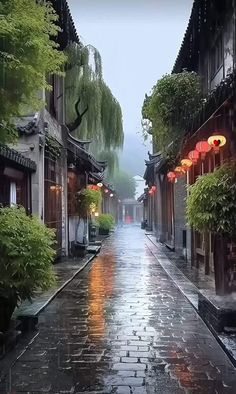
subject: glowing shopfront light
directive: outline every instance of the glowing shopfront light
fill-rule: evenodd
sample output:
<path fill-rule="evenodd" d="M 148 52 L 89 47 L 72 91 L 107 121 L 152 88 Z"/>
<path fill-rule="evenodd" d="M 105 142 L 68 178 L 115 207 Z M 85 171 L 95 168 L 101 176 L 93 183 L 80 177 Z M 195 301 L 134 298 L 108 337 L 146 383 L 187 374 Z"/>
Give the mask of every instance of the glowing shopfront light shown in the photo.
<path fill-rule="evenodd" d="M 63 187 L 60 185 L 51 185 L 50 188 L 51 191 L 63 191 Z"/>

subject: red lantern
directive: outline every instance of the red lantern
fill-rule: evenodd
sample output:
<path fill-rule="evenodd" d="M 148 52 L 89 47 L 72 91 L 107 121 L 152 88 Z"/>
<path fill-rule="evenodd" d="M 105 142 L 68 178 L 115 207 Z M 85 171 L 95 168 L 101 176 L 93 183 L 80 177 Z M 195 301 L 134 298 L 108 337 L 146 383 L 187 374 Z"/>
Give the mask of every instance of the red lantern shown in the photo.
<path fill-rule="evenodd" d="M 190 151 L 188 155 L 189 159 L 194 163 L 192 164 L 196 164 L 198 159 L 199 159 L 199 152 L 196 150 L 192 150 L 194 151 Z"/>
<path fill-rule="evenodd" d="M 167 177 L 168 181 L 174 183 L 176 180 L 176 176 L 175 172 L 171 171 L 167 173 Z"/>
<path fill-rule="evenodd" d="M 201 155 L 202 159 L 204 159 L 206 155 L 206 153 L 208 153 L 211 149 L 211 147 L 207 141 L 199 141 L 196 145 L 196 149 Z"/>
<path fill-rule="evenodd" d="M 153 195 L 154 193 L 152 189 L 151 189 L 148 191 L 149 195 Z"/>
<path fill-rule="evenodd" d="M 88 185 L 87 188 L 91 190 L 100 190 L 100 188 L 98 186 L 94 185 Z"/>
<path fill-rule="evenodd" d="M 176 179 L 181 178 L 184 174 L 181 172 L 175 171 L 175 173 Z"/>
<path fill-rule="evenodd" d="M 151 187 L 151 190 L 155 193 L 157 191 L 157 187 L 155 185 Z"/>
<path fill-rule="evenodd" d="M 222 135 L 212 135 L 212 136 L 208 138 L 208 142 L 210 146 L 212 146 L 215 152 L 215 153 L 219 152 L 220 147 L 224 146 L 226 143 L 226 138 Z"/>
<path fill-rule="evenodd" d="M 182 159 L 181 162 L 181 164 L 183 168 L 186 172 L 190 170 L 190 169 L 193 164 L 191 160 L 189 159 Z"/>
<path fill-rule="evenodd" d="M 186 172 L 185 167 L 181 166 L 177 166 L 174 170 L 174 172 L 177 178 L 178 178 L 185 175 Z"/>

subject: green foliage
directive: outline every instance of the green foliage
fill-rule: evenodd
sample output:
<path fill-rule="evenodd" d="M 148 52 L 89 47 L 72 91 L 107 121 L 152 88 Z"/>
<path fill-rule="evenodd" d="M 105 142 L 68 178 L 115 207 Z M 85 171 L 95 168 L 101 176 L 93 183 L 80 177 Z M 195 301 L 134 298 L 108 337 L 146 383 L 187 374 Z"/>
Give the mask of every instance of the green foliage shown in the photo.
<path fill-rule="evenodd" d="M 110 178 L 109 179 L 109 183 L 112 183 L 114 186 L 114 188 L 120 199 L 130 198 L 134 198 L 135 195 L 136 185 L 135 179 L 128 173 L 124 171 L 118 171 Z"/>
<path fill-rule="evenodd" d="M 54 243 L 55 235 L 53 230 L 49 229 L 35 217 L 31 217 L 26 215 L 24 208 L 19 208 L 15 207 L 7 208 L 0 208 L 0 297 L 8 298 L 14 295 L 19 302 L 25 299 L 30 300 L 36 291 L 48 289 L 55 281 L 52 264 L 55 254 L 53 247 Z"/>
<path fill-rule="evenodd" d="M 79 193 L 78 198 L 78 202 L 79 216 L 82 217 L 87 217 L 88 214 L 90 214 L 92 209 L 97 210 L 98 208 L 101 203 L 102 197 L 101 193 L 99 190 L 85 189 Z"/>
<path fill-rule="evenodd" d="M 107 163 L 107 167 L 106 174 L 108 177 L 108 178 L 113 176 L 115 172 L 119 169 L 119 161 L 117 152 L 113 150 L 113 151 L 108 150 L 106 151 L 102 151 L 97 154 L 97 159 L 100 161 L 104 161 Z"/>
<path fill-rule="evenodd" d="M 201 92 L 200 79 L 196 73 L 184 71 L 182 73 L 163 76 L 156 84 L 153 88 L 150 96 L 145 95 L 145 97 L 142 109 L 142 116 L 144 120 L 148 120 L 151 122 L 148 129 L 146 128 L 147 122 L 144 122 L 145 126 L 143 129 L 144 137 L 150 133 L 153 135 L 153 140 L 156 150 L 159 150 L 165 153 L 169 150 L 175 154 L 178 152 L 183 137 L 186 131 L 186 122 L 190 115 L 198 110 L 201 103 Z M 169 145 L 173 142 L 172 147 Z"/>
<path fill-rule="evenodd" d="M 52 136 L 50 134 L 46 134 L 45 137 L 45 144 L 47 148 L 47 151 L 55 158 L 57 158 L 61 156 L 62 151 L 62 147 L 58 141 Z"/>
<path fill-rule="evenodd" d="M 114 227 L 115 223 L 114 217 L 112 215 L 108 214 L 101 214 L 96 220 L 98 227 L 104 230 L 109 230 L 109 231 Z"/>
<path fill-rule="evenodd" d="M 219 168 L 214 172 L 202 176 L 197 179 L 196 183 L 189 187 L 189 195 L 187 199 L 187 216 L 189 225 L 199 231 L 210 231 L 215 233 L 224 234 L 235 235 L 236 229 L 236 164 L 234 161 L 233 163 L 227 164 Z"/>
<path fill-rule="evenodd" d="M 83 117 L 82 123 L 75 132 L 76 137 L 83 139 L 92 139 L 92 152 L 98 155 L 101 151 L 119 148 L 123 147 L 123 135 L 122 114 L 120 106 L 118 102 L 113 95 L 111 91 L 104 81 L 102 75 L 102 66 L 101 57 L 98 51 L 93 46 L 84 47 L 73 44 L 68 50 L 68 68 L 66 74 L 66 123 L 68 124 L 76 119 L 77 115 L 75 111 L 75 104 L 80 97 L 79 109 L 81 114 L 88 105 L 88 110 Z"/>
<path fill-rule="evenodd" d="M 0 4 L 0 115 L 0 134 L 1 142 L 11 142 L 16 137 L 13 125 L 14 118 L 19 117 L 27 111 L 29 107 L 33 110 L 38 110 L 43 103 L 38 94 L 43 88 L 50 89 L 50 86 L 46 82 L 45 75 L 50 74 L 62 74 L 62 68 L 66 59 L 65 55 L 58 50 L 58 46 L 53 39 L 58 34 L 59 28 L 56 23 L 58 18 L 50 3 L 46 1 L 24 0 L 3 0 Z"/>

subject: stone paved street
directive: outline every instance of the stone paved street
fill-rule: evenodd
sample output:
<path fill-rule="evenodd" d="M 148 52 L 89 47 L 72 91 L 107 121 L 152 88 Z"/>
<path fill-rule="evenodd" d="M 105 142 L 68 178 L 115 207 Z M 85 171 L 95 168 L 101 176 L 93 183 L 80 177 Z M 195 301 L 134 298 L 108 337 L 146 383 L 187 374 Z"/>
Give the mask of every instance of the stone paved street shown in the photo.
<path fill-rule="evenodd" d="M 236 393 L 236 371 L 223 351 L 189 302 L 182 294 L 165 272 L 149 249 L 153 246 L 140 228 L 127 226 L 120 229 L 105 242 L 100 256 L 84 269 L 49 305 L 40 316 L 39 335 L 15 363 L 4 382 L 0 383 L 0 392 L 29 393 L 104 393 L 131 394 L 158 393 L 162 394 L 193 393 Z"/>

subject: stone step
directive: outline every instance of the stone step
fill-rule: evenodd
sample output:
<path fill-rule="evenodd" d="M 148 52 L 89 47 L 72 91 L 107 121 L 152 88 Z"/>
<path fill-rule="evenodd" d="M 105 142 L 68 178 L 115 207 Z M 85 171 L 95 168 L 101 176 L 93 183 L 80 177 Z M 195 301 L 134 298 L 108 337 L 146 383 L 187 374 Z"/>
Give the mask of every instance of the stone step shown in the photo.
<path fill-rule="evenodd" d="M 89 253 L 96 254 L 100 252 L 101 246 L 102 245 L 99 245 L 97 246 L 92 244 L 88 246 L 87 251 Z"/>
<path fill-rule="evenodd" d="M 97 241 L 91 241 L 89 242 L 89 246 L 101 246 L 102 245 L 102 241 L 100 240 L 101 241 L 95 240 Z"/>

